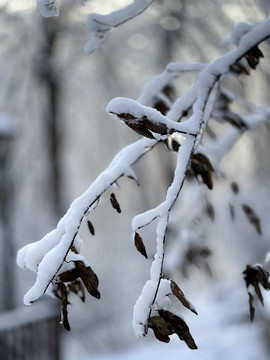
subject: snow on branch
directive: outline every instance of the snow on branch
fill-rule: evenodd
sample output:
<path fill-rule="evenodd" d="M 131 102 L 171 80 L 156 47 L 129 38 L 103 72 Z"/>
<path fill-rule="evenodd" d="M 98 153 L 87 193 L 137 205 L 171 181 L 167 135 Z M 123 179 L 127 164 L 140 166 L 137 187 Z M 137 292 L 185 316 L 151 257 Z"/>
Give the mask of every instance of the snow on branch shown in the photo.
<path fill-rule="evenodd" d="M 132 3 L 116 11 L 111 12 L 110 14 L 104 15 L 96 13 L 92 13 L 88 15 L 87 22 L 87 26 L 91 33 L 91 40 L 85 44 L 84 49 L 85 54 L 90 54 L 98 48 L 107 38 L 110 34 L 113 28 L 115 28 L 139 15 L 144 11 L 152 4 L 154 0 L 134 0 Z M 44 18 L 50 17 L 54 17 L 59 15 L 59 11 L 56 0 L 37 0 L 37 6 L 40 13 Z M 84 6 L 85 0 L 76 0 Z"/>
<path fill-rule="evenodd" d="M 26 304 L 30 304 L 40 297 L 59 274 L 68 267 L 66 257 L 75 241 L 81 224 L 85 216 L 91 211 L 91 207 L 98 201 L 100 197 L 110 186 L 116 182 L 118 178 L 124 175 L 130 176 L 131 172 L 130 167 L 156 143 L 146 139 L 142 139 L 123 149 L 116 155 L 111 164 L 96 180 L 89 188 L 89 189 L 72 203 L 66 214 L 59 222 L 57 228 L 48 234 L 38 242 L 27 245 L 18 252 L 17 261 L 20 266 L 29 268 L 37 273 L 37 278 L 35 283 L 25 296 L 24 300 Z M 69 262 L 78 257 L 72 253 L 73 257 L 69 259 Z"/>
<path fill-rule="evenodd" d="M 43 17 L 54 17 L 59 15 L 59 11 L 55 0 L 37 0 L 37 6 L 40 13 Z"/>
<path fill-rule="evenodd" d="M 134 0 L 133 3 L 117 11 L 111 12 L 110 14 L 104 15 L 93 13 L 88 15 L 87 25 L 91 33 L 92 37 L 90 41 L 85 44 L 84 50 L 86 54 L 91 54 L 95 49 L 101 45 L 110 34 L 112 29 L 128 21 L 142 13 L 146 9 L 152 4 L 154 0 Z"/>
<path fill-rule="evenodd" d="M 191 169 L 195 177 L 200 179 L 211 190 L 213 185 L 212 175 L 228 148 L 232 146 L 244 131 L 262 122 L 261 116 L 269 118 L 268 109 L 262 109 L 256 121 L 235 115 L 228 107 L 232 97 L 220 85 L 226 74 L 248 74 L 251 69 L 256 69 L 262 54 L 258 47 L 260 43 L 270 36 L 270 16 L 265 21 L 250 27 L 245 32 L 241 26 L 234 30 L 232 41 L 237 45 L 236 49 L 220 57 L 211 64 L 196 63 L 191 65 L 169 64 L 163 73 L 154 77 L 146 84 L 138 101 L 124 98 L 116 98 L 110 101 L 106 109 L 113 118 L 121 121 L 144 137 L 121 150 L 114 158 L 109 166 L 90 186 L 87 191 L 74 201 L 55 229 L 38 242 L 27 245 L 18 252 L 17 261 L 21 267 L 26 267 L 37 273 L 36 282 L 25 296 L 25 303 L 30 304 L 39 298 L 48 290 L 53 290 L 62 300 L 62 316 L 64 326 L 69 330 L 67 315 L 68 290 L 78 293 L 83 291 L 78 279 L 82 280 L 89 293 L 96 298 L 100 297 L 98 289 L 98 278 L 84 257 L 80 255 L 82 242 L 78 235 L 82 222 L 89 212 L 93 211 L 103 193 L 122 176 L 130 176 L 137 180 L 131 166 L 145 154 L 153 149 L 158 142 L 162 142 L 169 149 L 177 152 L 177 162 L 172 183 L 169 187 L 164 201 L 156 207 L 134 217 L 132 224 L 135 246 L 147 259 L 147 251 L 139 233 L 140 229 L 157 219 L 156 236 L 156 252 L 150 271 L 150 278 L 146 283 L 134 307 L 134 316 L 133 325 L 136 336 L 144 337 L 150 327 L 159 341 L 170 342 L 169 336 L 175 333 L 191 350 L 197 347 L 186 323 L 172 306 L 169 296 L 173 295 L 186 307 L 196 314 L 195 308 L 173 281 L 164 277 L 163 271 L 166 235 L 171 210 L 180 194 L 188 169 Z M 90 15 L 89 26 L 94 33 L 94 43 L 87 46 L 87 51 L 92 50 L 107 37 L 112 27 L 117 26 L 142 12 L 153 1 L 143 1 L 135 0 L 132 4 L 123 9 L 108 15 Z M 229 122 L 233 131 L 216 144 L 219 150 L 215 151 L 213 147 L 202 147 L 201 142 L 210 117 Z M 198 72 L 197 78 L 192 87 L 175 101 L 165 94 L 164 90 L 177 77 L 187 71 Z M 209 159 L 211 152 L 217 156 L 213 166 Z M 156 108 L 159 101 L 163 102 L 163 111 L 159 112 Z M 119 210 L 116 198 L 110 198 L 114 207 Z M 184 114 L 188 114 L 189 110 L 191 114 L 187 120 L 183 121 Z M 73 284 L 69 288 L 64 283 Z M 89 230 L 94 232 L 90 223 Z"/>
<path fill-rule="evenodd" d="M 133 100 L 125 98 L 115 98 L 109 102 L 106 109 L 113 117 L 122 121 L 128 125 L 132 129 L 138 133 L 148 138 L 159 140 L 166 139 L 168 135 L 170 135 L 176 132 L 195 136 L 198 134 L 192 132 L 197 129 L 192 129 L 188 122 L 182 123 L 177 123 L 172 121 L 155 109 L 144 106 Z"/>

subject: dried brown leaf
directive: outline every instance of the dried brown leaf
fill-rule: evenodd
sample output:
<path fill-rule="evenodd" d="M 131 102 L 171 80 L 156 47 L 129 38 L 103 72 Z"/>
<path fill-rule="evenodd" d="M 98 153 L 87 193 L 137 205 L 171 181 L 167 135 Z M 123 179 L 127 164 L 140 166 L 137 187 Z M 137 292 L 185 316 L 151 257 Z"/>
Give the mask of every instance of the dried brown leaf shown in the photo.
<path fill-rule="evenodd" d="M 145 115 L 143 118 L 143 122 L 147 129 L 155 133 L 157 133 L 161 135 L 165 135 L 168 134 L 168 129 L 166 125 L 166 124 L 149 120 Z"/>
<path fill-rule="evenodd" d="M 197 315 L 198 315 L 197 311 L 196 310 L 192 304 L 190 302 L 185 296 L 183 292 L 176 283 L 175 283 L 172 279 L 170 284 L 172 293 L 173 293 L 183 305 Z"/>
<path fill-rule="evenodd" d="M 261 284 L 265 290 L 270 290 L 269 275 L 269 273 L 260 265 L 247 265 L 245 271 L 243 271 L 244 277 L 244 281 L 245 279 L 247 290 L 249 286 L 253 286 L 255 292 L 258 298 L 262 305 L 264 305 L 263 297 L 261 292 L 260 285 Z M 249 297 L 249 301 L 250 313 L 251 320 L 253 319 L 255 311 L 255 308 L 253 311 L 253 297 L 248 290 Z"/>
<path fill-rule="evenodd" d="M 193 154 L 193 155 L 191 159 L 191 164 L 190 166 L 192 170 L 197 178 L 200 175 L 204 184 L 211 190 L 213 188 L 212 173 L 214 170 L 211 163 L 208 158 L 204 155 L 200 153 Z"/>
<path fill-rule="evenodd" d="M 114 193 L 111 193 L 110 198 L 111 203 L 113 208 L 119 213 L 121 213 L 121 209 L 119 204 L 116 198 Z"/>
<path fill-rule="evenodd" d="M 141 237 L 136 231 L 135 233 L 134 242 L 137 249 L 146 259 L 148 258 L 145 246 Z"/>
<path fill-rule="evenodd" d="M 75 244 L 73 244 L 70 249 L 70 250 L 76 254 L 78 254 L 79 253 L 75 246 L 73 245 Z"/>
<path fill-rule="evenodd" d="M 89 220 L 87 220 L 87 222 L 88 228 L 91 234 L 94 235 L 95 233 L 94 227 L 91 221 Z"/>
<path fill-rule="evenodd" d="M 183 319 L 176 315 L 168 311 L 164 310 L 158 310 L 159 314 L 171 327 L 173 331 L 177 334 L 179 338 L 185 342 L 190 349 L 197 349 L 197 346 L 193 338 L 190 333 L 188 325 L 187 325 Z"/>
<path fill-rule="evenodd" d="M 256 69 L 256 68 L 259 63 L 259 59 L 262 57 L 264 57 L 263 54 L 260 49 L 257 46 L 253 48 L 245 55 L 245 57 L 249 65 L 252 69 Z"/>
<path fill-rule="evenodd" d="M 141 119 L 138 119 L 132 115 L 128 113 L 121 113 L 119 114 L 111 112 L 113 114 L 117 115 L 117 117 L 124 121 L 126 125 L 139 134 L 148 138 L 154 139 L 154 137 L 151 133 L 140 120 Z"/>
<path fill-rule="evenodd" d="M 264 305 L 264 302 L 262 294 L 260 289 L 259 284 L 258 282 L 254 282 L 253 284 L 255 292 L 258 298 L 262 305 Z"/>
<path fill-rule="evenodd" d="M 232 181 L 234 182 L 231 182 L 230 186 L 233 193 L 234 194 L 236 195 L 239 194 L 239 186 L 236 182 Z"/>
<path fill-rule="evenodd" d="M 97 276 L 90 266 L 86 267 L 84 263 L 81 261 L 75 261 L 76 267 L 79 271 L 80 277 L 84 284 L 88 292 L 94 297 L 98 299 L 100 298 L 100 294 L 98 290 L 98 286 L 99 282 Z"/>
<path fill-rule="evenodd" d="M 254 226 L 256 230 L 259 235 L 262 235 L 262 231 L 259 217 L 257 215 L 253 209 L 248 205 L 246 204 L 242 204 L 242 208 L 251 225 L 253 225 Z"/>
<path fill-rule="evenodd" d="M 250 320 L 253 321 L 254 319 L 255 311 L 255 307 L 253 305 L 253 295 L 249 292 L 248 291 L 249 299 L 249 304 L 250 316 Z"/>
<path fill-rule="evenodd" d="M 80 276 L 79 273 L 78 269 L 77 268 L 73 268 L 72 270 L 67 271 L 60 274 L 59 275 L 59 279 L 63 282 L 70 282 L 75 280 Z"/>
<path fill-rule="evenodd" d="M 233 222 L 235 219 L 235 211 L 233 206 L 230 202 L 229 205 L 229 207 L 230 215 Z"/>
<path fill-rule="evenodd" d="M 67 290 L 66 286 L 62 283 L 59 283 L 59 287 L 61 294 L 61 322 L 64 326 L 67 331 L 70 331 L 70 327 L 68 319 L 68 314 L 67 307 L 68 303 Z"/>
<path fill-rule="evenodd" d="M 213 223 L 215 219 L 215 211 L 213 205 L 209 202 L 207 202 L 206 205 L 206 213 L 211 220 Z"/>
<path fill-rule="evenodd" d="M 149 319 L 149 328 L 151 328 L 154 332 L 155 336 L 159 341 L 167 343 L 170 342 L 169 334 L 170 335 L 172 335 L 174 333 L 172 329 L 168 323 L 162 318 L 158 316 L 154 316 Z"/>
<path fill-rule="evenodd" d="M 146 128 L 144 124 L 135 122 L 126 122 L 127 125 L 133 130 L 139 134 L 143 136 L 151 139 L 155 139 L 155 138 L 150 131 Z"/>

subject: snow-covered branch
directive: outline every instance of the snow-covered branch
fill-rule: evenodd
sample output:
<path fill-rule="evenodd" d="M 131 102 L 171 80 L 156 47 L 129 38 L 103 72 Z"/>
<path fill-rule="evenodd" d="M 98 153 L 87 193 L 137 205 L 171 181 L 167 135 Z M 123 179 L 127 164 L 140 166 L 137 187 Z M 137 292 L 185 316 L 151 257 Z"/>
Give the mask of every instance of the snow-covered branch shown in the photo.
<path fill-rule="evenodd" d="M 134 0 L 133 3 L 117 11 L 111 12 L 110 14 L 104 15 L 93 13 L 88 15 L 87 25 L 91 33 L 92 37 L 90 41 L 85 44 L 84 50 L 86 54 L 90 54 L 104 42 L 110 34 L 112 29 L 132 19 L 140 14 L 149 7 L 154 0 Z"/>
<path fill-rule="evenodd" d="M 147 334 L 148 328 L 152 328 L 157 338 L 162 341 L 169 342 L 169 335 L 176 333 L 192 350 L 197 348 L 186 323 L 172 307 L 169 295 L 173 295 L 179 299 L 181 303 L 195 313 L 195 309 L 176 284 L 163 276 L 166 234 L 171 210 L 181 191 L 187 171 L 190 167 L 195 176 L 201 178 L 203 183 L 211 190 L 213 185 L 212 174 L 216 170 L 221 159 L 228 150 L 234 144 L 244 131 L 262 122 L 264 118 L 250 119 L 236 115 L 228 107 L 230 100 L 226 91 L 221 92 L 221 82 L 228 73 L 241 74 L 248 74 L 251 69 L 255 69 L 263 55 L 257 46 L 270 36 L 270 17 L 255 26 L 239 26 L 234 30 L 231 40 L 237 47 L 209 64 L 195 63 L 190 65 L 176 64 L 169 64 L 163 73 L 152 78 L 145 86 L 137 101 L 125 98 L 116 98 L 110 101 L 106 110 L 114 118 L 121 121 L 144 137 L 121 150 L 114 158 L 109 166 L 90 186 L 87 191 L 73 202 L 65 215 L 59 222 L 56 228 L 39 241 L 26 246 L 19 251 L 17 259 L 19 265 L 28 268 L 37 273 L 36 282 L 27 293 L 24 300 L 26 304 L 31 304 L 52 287 L 56 287 L 62 299 L 62 311 L 65 327 L 69 329 L 67 318 L 67 291 L 63 283 L 81 278 L 90 294 L 99 298 L 97 277 L 84 257 L 80 255 L 81 243 L 78 233 L 83 220 L 94 209 L 103 193 L 122 176 L 128 176 L 137 179 L 131 167 L 145 154 L 153 149 L 158 142 L 162 142 L 171 150 L 177 151 L 178 158 L 172 183 L 168 188 L 165 200 L 154 208 L 134 217 L 132 227 L 136 247 L 147 259 L 147 252 L 139 233 L 140 229 L 157 219 L 156 236 L 156 251 L 150 272 L 150 278 L 146 283 L 134 308 L 134 329 L 137 336 L 142 337 Z M 135 0 L 132 4 L 108 15 L 90 14 L 88 20 L 88 26 L 94 38 L 86 45 L 86 52 L 90 53 L 106 39 L 111 29 L 136 16 L 148 7 L 154 1 L 148 0 Z M 233 129 L 216 144 L 202 147 L 201 141 L 211 116 L 229 122 Z M 186 71 L 198 72 L 197 79 L 188 91 L 174 101 L 164 95 L 163 90 L 176 78 Z M 166 112 L 162 113 L 155 109 L 157 100 L 164 101 Z M 39 1 L 39 5 L 52 7 L 52 11 L 56 12 L 54 2 Z M 192 113 L 187 120 L 183 121 L 184 114 Z M 113 198 L 114 204 L 117 209 L 117 201 Z"/>
<path fill-rule="evenodd" d="M 132 3 L 118 10 L 105 15 L 94 13 L 89 14 L 87 18 L 87 26 L 91 33 L 91 40 L 85 44 L 84 49 L 85 54 L 90 54 L 96 50 L 107 38 L 110 34 L 113 28 L 115 28 L 139 15 L 149 7 L 155 0 L 134 0 Z M 59 11 L 56 0 L 37 0 L 37 6 L 40 13 L 43 17 L 54 17 L 59 15 Z M 84 4 L 85 0 L 78 0 L 79 3 Z"/>

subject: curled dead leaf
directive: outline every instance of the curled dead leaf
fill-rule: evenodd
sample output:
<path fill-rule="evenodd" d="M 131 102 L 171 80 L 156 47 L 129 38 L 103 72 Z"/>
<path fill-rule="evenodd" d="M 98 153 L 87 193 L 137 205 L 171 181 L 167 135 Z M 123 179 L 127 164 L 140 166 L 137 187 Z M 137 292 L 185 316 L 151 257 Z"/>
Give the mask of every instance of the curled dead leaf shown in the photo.
<path fill-rule="evenodd" d="M 232 181 L 234 182 L 231 182 L 230 186 L 233 193 L 234 194 L 236 195 L 239 194 L 239 186 L 236 182 Z"/>
<path fill-rule="evenodd" d="M 121 209 L 119 204 L 116 198 L 114 193 L 111 193 L 110 197 L 110 201 L 111 203 L 113 208 L 119 213 L 121 213 Z"/>
<path fill-rule="evenodd" d="M 249 286 L 253 286 L 255 292 L 261 304 L 264 305 L 264 302 L 260 287 L 260 285 L 266 290 L 270 290 L 269 274 L 261 265 L 257 264 L 257 265 L 250 266 L 252 265 L 247 265 L 245 271 L 243 271 L 244 277 L 244 281 L 245 279 L 247 290 Z M 248 290 L 249 299 L 250 319 L 253 320 L 255 312 L 255 308 L 253 306 L 253 298 L 252 294 Z"/>
<path fill-rule="evenodd" d="M 84 284 L 88 292 L 94 297 L 98 299 L 100 298 L 100 294 L 98 290 L 98 286 L 99 282 L 97 276 L 90 266 L 86 267 L 84 263 L 81 261 L 75 261 L 76 267 L 78 269 L 80 277 Z"/>
<path fill-rule="evenodd" d="M 194 174 L 197 178 L 200 176 L 204 184 L 211 190 L 213 187 L 212 174 L 214 170 L 211 163 L 208 158 L 204 155 L 200 153 L 193 154 L 193 155 L 191 159 L 190 167 Z"/>
<path fill-rule="evenodd" d="M 135 232 L 134 241 L 136 247 L 139 252 L 147 259 L 148 257 L 147 255 L 145 246 L 141 237 L 137 232 Z"/>
<path fill-rule="evenodd" d="M 190 349 L 197 349 L 197 346 L 191 334 L 190 333 L 188 325 L 187 325 L 183 319 L 176 315 L 168 311 L 164 310 L 159 310 L 158 312 L 161 317 L 165 320 L 167 324 L 169 324 L 173 331 L 177 334 L 179 338 L 185 342 Z"/>
<path fill-rule="evenodd" d="M 235 219 L 235 210 L 232 204 L 230 202 L 229 205 L 229 207 L 230 215 L 233 222 Z"/>
<path fill-rule="evenodd" d="M 183 292 L 176 283 L 172 280 L 171 279 L 170 283 L 172 294 L 177 297 L 180 302 L 187 308 L 197 315 L 199 315 L 194 307 L 186 297 Z"/>
<path fill-rule="evenodd" d="M 70 270 L 59 274 L 59 279 L 63 282 L 71 282 L 75 280 L 80 276 L 79 272 L 77 268 L 74 268 Z"/>
<path fill-rule="evenodd" d="M 68 319 L 68 313 L 67 309 L 68 301 L 67 290 L 66 286 L 62 283 L 59 283 L 59 287 L 61 294 L 61 321 L 60 323 L 64 325 L 65 329 L 68 331 L 70 331 L 70 327 Z"/>
<path fill-rule="evenodd" d="M 94 227 L 91 221 L 89 220 L 87 220 L 87 222 L 88 228 L 91 234 L 94 235 L 95 233 Z"/>
<path fill-rule="evenodd" d="M 254 319 L 255 311 L 255 307 L 253 305 L 253 295 L 249 292 L 248 291 L 249 299 L 249 304 L 250 316 L 250 320 L 253 321 Z"/>
<path fill-rule="evenodd" d="M 174 333 L 170 325 L 162 318 L 158 316 L 154 316 L 149 319 L 149 328 L 151 328 L 154 332 L 155 336 L 158 340 L 162 342 L 169 343 L 170 341 L 169 335 L 171 335 Z"/>
<path fill-rule="evenodd" d="M 210 202 L 207 201 L 206 206 L 206 213 L 211 220 L 213 223 L 215 219 L 215 210 L 213 206 Z"/>
<path fill-rule="evenodd" d="M 259 235 L 262 235 L 262 231 L 259 217 L 257 215 L 253 209 L 248 205 L 246 204 L 242 204 L 242 208 L 244 212 L 244 213 L 248 219 L 249 223 L 255 227 L 256 231 Z"/>

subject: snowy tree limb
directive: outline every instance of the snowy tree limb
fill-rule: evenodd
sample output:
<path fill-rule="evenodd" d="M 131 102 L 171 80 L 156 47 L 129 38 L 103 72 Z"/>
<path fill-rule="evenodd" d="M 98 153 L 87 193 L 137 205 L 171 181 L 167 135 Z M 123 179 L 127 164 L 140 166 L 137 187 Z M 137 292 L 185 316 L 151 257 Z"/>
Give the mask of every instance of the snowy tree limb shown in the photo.
<path fill-rule="evenodd" d="M 100 46 L 107 38 L 110 34 L 112 29 L 132 19 L 140 14 L 149 7 L 154 0 L 134 0 L 133 3 L 119 10 L 106 15 L 104 15 L 93 13 L 88 15 L 87 25 L 92 35 L 92 37 L 90 41 L 85 44 L 84 50 L 86 54 L 90 54 Z"/>
<path fill-rule="evenodd" d="M 210 65 L 197 63 L 191 65 L 169 64 L 163 73 L 151 79 L 146 85 L 137 102 L 130 99 L 118 98 L 111 100 L 106 109 L 114 118 L 122 121 L 140 134 L 146 137 L 126 147 L 117 154 L 109 166 L 93 183 L 88 190 L 73 202 L 66 214 L 59 222 L 57 228 L 48 234 L 38 242 L 26 246 L 18 252 L 17 262 L 20 266 L 29 268 L 37 273 L 37 278 L 35 283 L 25 296 L 25 303 L 29 304 L 38 299 L 52 284 L 56 284 L 60 275 L 64 272 L 71 271 L 73 275 L 78 269 L 78 262 L 89 268 L 87 262 L 79 253 L 79 243 L 78 232 L 84 218 L 93 208 L 103 193 L 120 177 L 132 174 L 131 166 L 159 142 L 165 142 L 172 136 L 176 138 L 178 158 L 173 181 L 167 192 L 165 200 L 156 207 L 134 217 L 131 227 L 134 233 L 158 218 L 156 233 L 156 253 L 150 271 L 150 279 L 146 283 L 134 308 L 134 330 L 138 337 L 146 336 L 149 326 L 154 326 L 154 320 L 150 321 L 151 313 L 156 310 L 163 321 L 181 337 L 175 323 L 179 317 L 171 308 L 167 293 L 163 291 L 167 282 L 163 279 L 164 250 L 167 228 L 171 210 L 179 195 L 185 179 L 186 172 L 194 154 L 200 147 L 202 137 L 218 98 L 220 82 L 227 73 L 248 73 L 247 67 L 255 69 L 262 54 L 256 46 L 270 36 L 270 16 L 265 21 L 248 28 L 248 31 L 243 31 L 243 27 L 236 28 L 231 41 L 237 45 L 236 49 L 220 57 Z M 93 51 L 108 35 L 111 29 L 137 15 L 153 2 L 136 0 L 132 4 L 123 9 L 105 16 L 95 14 L 89 17 L 89 27 L 95 34 L 94 43 L 87 45 L 87 52 Z M 199 74 L 193 86 L 173 103 L 171 109 L 164 115 L 154 109 L 156 98 L 169 83 L 185 71 L 195 71 Z M 242 120 L 241 129 L 236 135 L 229 134 L 218 144 L 220 151 L 216 153 L 216 166 L 227 149 L 234 144 L 240 134 L 246 129 L 253 126 L 247 120 Z M 185 122 L 180 122 L 183 116 L 188 110 L 192 110 L 192 114 Z M 189 336 L 186 342 L 189 347 L 195 349 L 196 345 Z"/>

